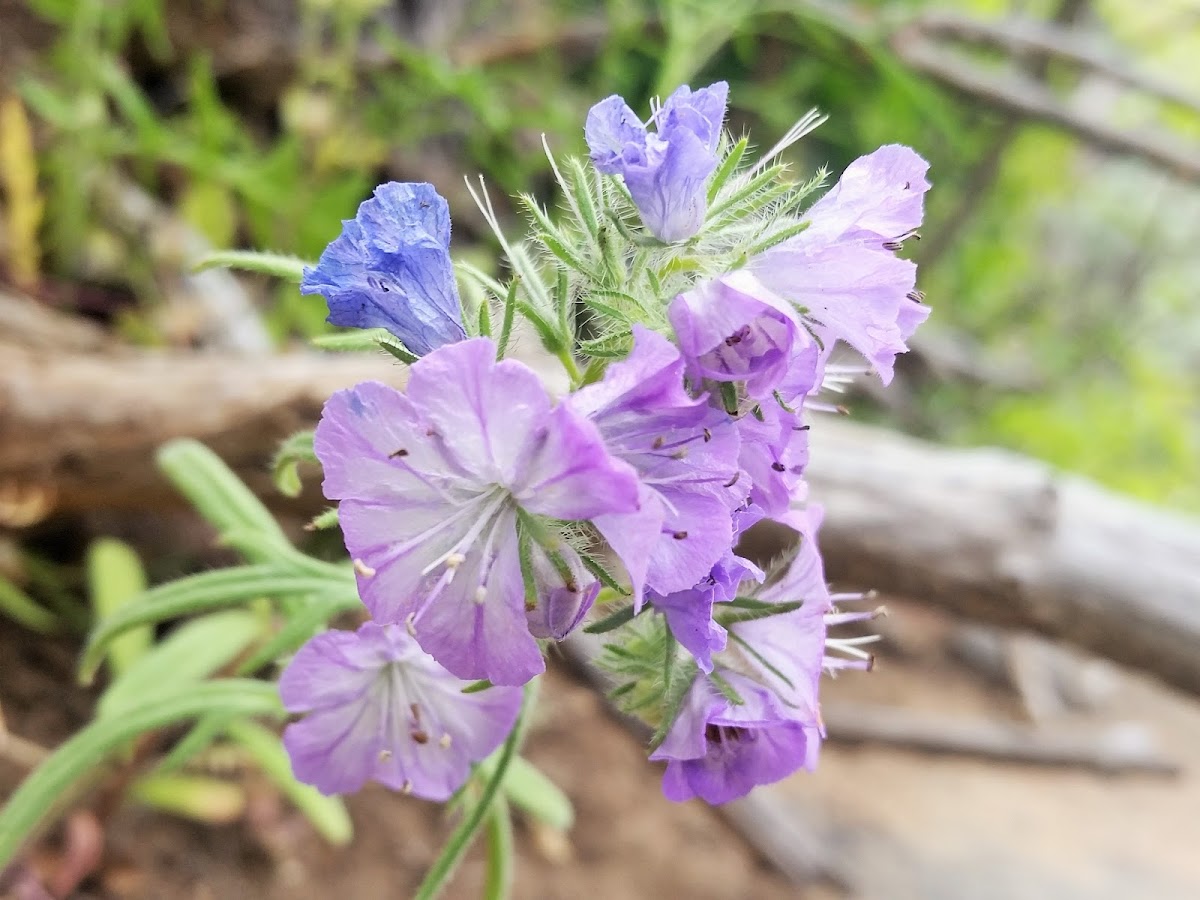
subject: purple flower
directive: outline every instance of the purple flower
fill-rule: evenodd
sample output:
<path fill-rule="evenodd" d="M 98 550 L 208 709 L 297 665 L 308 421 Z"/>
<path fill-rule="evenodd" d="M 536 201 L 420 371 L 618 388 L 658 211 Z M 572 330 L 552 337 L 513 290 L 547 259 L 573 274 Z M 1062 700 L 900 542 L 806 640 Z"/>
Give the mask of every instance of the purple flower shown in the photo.
<path fill-rule="evenodd" d="M 760 398 L 770 396 L 792 370 L 801 368 L 805 361 L 815 371 L 818 349 L 791 304 L 774 295 L 749 272 L 741 270 L 720 277 L 702 281 L 690 290 L 677 296 L 669 307 L 668 314 L 690 374 L 697 382 L 702 378 L 723 382 L 745 382 L 749 396 Z"/>
<path fill-rule="evenodd" d="M 547 621 L 559 623 L 574 616 L 556 611 L 563 599 L 553 591 L 588 592 L 592 581 L 557 520 L 576 521 L 638 510 L 639 481 L 632 467 L 609 454 L 595 426 L 566 405 L 553 406 L 536 373 L 517 360 L 496 361 L 493 341 L 482 337 L 442 347 L 412 365 L 407 395 L 372 381 L 335 394 L 327 403 L 315 436 L 315 450 L 324 467 L 324 495 L 340 501 L 340 520 L 347 548 L 356 562 L 360 594 L 377 622 L 403 623 L 427 652 L 458 677 L 518 685 L 544 670 L 544 661 L 530 629 L 519 543 L 527 543 L 538 605 L 553 601 L 557 607 Z"/>
<path fill-rule="evenodd" d="M 808 426 L 803 423 L 800 411 L 796 407 L 786 408 L 777 400 L 769 398 L 736 420 L 741 440 L 739 463 L 750 484 L 749 499 L 765 516 L 776 518 L 785 513 L 796 496 L 808 458 Z"/>
<path fill-rule="evenodd" d="M 886 384 L 892 379 L 895 356 L 907 349 L 905 342 L 929 314 L 915 290 L 916 265 L 895 256 L 895 250 L 921 223 L 928 164 L 910 148 L 890 144 L 850 164 L 837 184 L 806 213 L 809 228 L 752 260 L 748 268 L 771 291 L 799 306 L 816 334 L 827 347 L 839 339 L 851 345 L 870 361 Z"/>
<path fill-rule="evenodd" d="M 649 599 L 655 609 L 664 615 L 668 627 L 675 638 L 694 658 L 703 672 L 713 671 L 713 654 L 725 649 L 727 641 L 727 630 L 713 619 L 714 604 L 727 602 L 736 596 L 740 584 L 747 580 L 761 580 L 763 573 L 750 562 L 737 556 L 730 548 L 703 580 L 691 588 L 665 595 L 650 592 Z"/>
<path fill-rule="evenodd" d="M 716 167 L 716 153 L 726 109 L 728 86 L 723 81 L 693 92 L 686 85 L 676 89 L 653 118 L 657 131 L 651 134 L 621 97 L 614 95 L 594 105 L 586 119 L 585 134 L 592 161 L 600 173 L 622 177 L 648 230 L 667 244 L 688 239 L 697 233 L 704 223 L 707 207 L 707 182 Z"/>
<path fill-rule="evenodd" d="M 682 801 L 697 797 L 716 805 L 743 796 L 756 786 L 777 781 L 805 765 L 809 758 L 808 742 L 814 737 L 815 727 L 793 718 L 769 689 L 735 672 L 725 672 L 722 677 L 743 702 L 737 703 L 717 690 L 706 676 L 696 678 L 675 721 L 662 745 L 649 757 L 653 760 L 668 760 L 663 780 L 663 794 L 672 801 Z"/>
<path fill-rule="evenodd" d="M 331 324 L 361 328 L 384 328 L 401 340 L 410 351 L 421 356 L 436 348 L 465 339 L 461 308 L 449 254 L 450 222 L 447 203 L 430 184 L 389 182 L 377 187 L 372 198 L 360 204 L 355 220 L 344 220 L 342 234 L 325 248 L 316 267 L 305 269 L 300 293 L 325 295 L 329 306 Z"/>
<path fill-rule="evenodd" d="M 449 674 L 400 627 L 367 622 L 355 632 L 333 630 L 314 637 L 300 649 L 281 676 L 278 689 L 288 711 L 306 715 L 286 728 L 283 740 L 297 778 L 327 794 L 354 793 L 370 780 L 431 800 L 445 800 L 466 781 L 472 764 L 486 758 L 505 738 L 513 726 L 521 704 L 521 689 L 501 686 L 470 694 L 461 693 L 467 683 Z"/>
<path fill-rule="evenodd" d="M 640 607 L 643 585 L 663 595 L 690 588 L 704 578 L 732 544 L 731 514 L 746 494 L 738 485 L 738 435 L 731 419 L 704 399 L 692 399 L 683 388 L 683 360 L 673 345 L 663 337 L 640 326 L 634 326 L 634 347 L 628 358 L 609 367 L 602 381 L 581 389 L 568 400 L 570 407 L 596 424 L 611 454 L 631 464 L 641 478 L 641 508 L 635 513 L 618 513 L 596 516 L 593 522 L 623 561 L 633 583 L 636 604 Z"/>

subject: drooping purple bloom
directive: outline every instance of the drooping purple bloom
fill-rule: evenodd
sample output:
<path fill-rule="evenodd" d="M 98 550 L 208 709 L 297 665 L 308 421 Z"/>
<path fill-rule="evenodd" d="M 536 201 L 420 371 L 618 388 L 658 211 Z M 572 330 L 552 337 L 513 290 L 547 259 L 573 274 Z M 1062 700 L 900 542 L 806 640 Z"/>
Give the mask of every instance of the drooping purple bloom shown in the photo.
<path fill-rule="evenodd" d="M 460 303 L 449 253 L 450 231 L 449 206 L 430 184 L 388 182 L 377 187 L 372 198 L 361 204 L 354 220 L 344 220 L 342 233 L 323 252 L 315 268 L 305 268 L 300 293 L 325 295 L 330 309 L 330 324 L 361 328 L 386 328 L 417 356 L 466 337 Z"/>
<path fill-rule="evenodd" d="M 692 237 L 702 228 L 707 210 L 707 181 L 717 166 L 716 155 L 727 104 L 728 86 L 723 81 L 693 92 L 686 85 L 676 89 L 653 118 L 657 130 L 651 133 L 621 97 L 613 95 L 593 106 L 586 120 L 585 135 L 592 161 L 600 173 L 622 176 L 648 230 L 662 241 L 672 243 Z"/>
<path fill-rule="evenodd" d="M 747 486 L 738 487 L 738 439 L 736 429 L 727 415 L 703 398 L 692 399 L 683 388 L 684 363 L 675 347 L 663 337 L 640 326 L 634 326 L 634 347 L 628 358 L 609 367 L 603 380 L 580 390 L 567 401 L 573 410 L 594 422 L 612 454 L 632 465 L 642 480 L 640 509 L 635 513 L 615 513 L 594 517 L 593 522 L 623 561 L 633 583 L 636 604 L 640 607 L 643 585 L 663 595 L 695 586 L 727 552 L 733 540 L 731 514 L 744 497 Z"/>
<path fill-rule="evenodd" d="M 663 795 L 675 802 L 698 797 L 711 804 L 721 804 L 745 795 L 756 786 L 778 781 L 805 765 L 809 757 L 808 743 L 814 736 L 815 726 L 792 717 L 773 692 L 750 678 L 728 670 L 722 677 L 743 702 L 737 703 L 723 694 L 703 675 L 695 679 L 681 711 L 662 745 L 649 757 L 653 760 L 668 760 L 663 780 Z"/>
<path fill-rule="evenodd" d="M 648 596 L 653 607 L 665 617 L 668 627 L 675 638 L 694 658 L 702 671 L 711 672 L 713 668 L 713 655 L 726 648 L 727 630 L 713 619 L 715 604 L 728 602 L 736 596 L 740 584 L 744 581 L 761 580 L 763 573 L 752 563 L 737 556 L 730 548 L 703 580 L 691 588 L 664 595 L 651 592 Z"/>
<path fill-rule="evenodd" d="M 609 454 L 596 427 L 564 403 L 554 407 L 537 375 L 520 361 L 496 361 L 493 341 L 480 338 L 441 347 L 412 365 L 407 395 L 372 381 L 335 394 L 327 403 L 313 443 L 325 471 L 324 495 L 340 501 L 340 520 L 347 548 L 356 562 L 360 594 L 377 622 L 404 624 L 425 650 L 458 677 L 519 685 L 545 669 L 542 657 L 530 627 L 519 553 L 518 520 L 524 517 L 538 603 L 563 602 L 553 591 L 588 592 L 593 581 L 554 520 L 578 521 L 638 511 L 639 478 L 629 465 Z M 560 622 L 574 616 L 554 612 L 548 621 Z M 549 564 L 548 554 L 556 554 L 560 565 Z"/>
<path fill-rule="evenodd" d="M 850 164 L 837 184 L 806 213 L 809 228 L 753 259 L 747 268 L 771 291 L 800 307 L 816 334 L 827 347 L 840 339 L 858 350 L 875 367 L 885 384 L 891 381 L 895 356 L 907 349 L 905 342 L 930 312 L 915 291 L 916 265 L 894 255 L 902 242 L 922 223 L 924 193 L 931 187 L 925 177 L 929 165 L 910 148 L 890 144 Z"/>
<path fill-rule="evenodd" d="M 741 270 L 702 281 L 673 300 L 667 312 L 693 380 L 708 379 L 721 382 L 744 382 L 750 396 L 758 398 L 770 396 L 784 380 L 788 373 L 802 365 L 801 356 L 806 357 L 815 369 L 818 349 L 791 304 L 776 296 L 747 271 Z"/>
<path fill-rule="evenodd" d="M 513 726 L 521 703 L 521 689 L 501 686 L 470 694 L 461 693 L 467 683 L 448 673 L 399 626 L 367 622 L 355 632 L 333 630 L 314 637 L 298 651 L 281 676 L 278 689 L 286 709 L 305 716 L 287 727 L 283 740 L 297 778 L 327 794 L 351 793 L 371 780 L 431 800 L 446 800 L 467 780 L 471 765 L 487 757 L 504 739 Z"/>

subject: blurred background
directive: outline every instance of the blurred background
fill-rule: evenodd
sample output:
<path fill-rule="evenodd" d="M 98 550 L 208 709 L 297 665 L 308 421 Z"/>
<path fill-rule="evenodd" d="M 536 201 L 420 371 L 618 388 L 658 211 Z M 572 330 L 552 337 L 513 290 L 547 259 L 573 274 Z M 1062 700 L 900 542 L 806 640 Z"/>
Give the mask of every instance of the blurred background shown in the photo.
<path fill-rule="evenodd" d="M 933 313 L 886 393 L 864 383 L 846 396 L 855 426 L 814 447 L 814 496 L 829 505 L 829 570 L 837 585 L 879 588 L 890 606 L 876 674 L 838 678 L 825 699 L 831 741 L 821 767 L 719 812 L 663 801 L 634 734 L 610 714 L 578 663 L 556 666 L 529 754 L 575 801 L 578 824 L 566 833 L 529 821 L 522 829 L 516 897 L 1199 897 L 1200 706 L 1200 319 L 1200 1 L 1010 0 L 835 2 L 831 0 L 608 0 L 0 0 L 0 795 L 88 717 L 93 695 L 75 686 L 73 666 L 99 584 L 88 553 L 98 539 L 120 538 L 150 583 L 227 561 L 152 466 L 155 445 L 185 434 L 209 442 L 296 528 L 321 507 L 312 485 L 288 498 L 273 487 L 268 467 L 278 439 L 313 422 L 328 392 L 390 364 L 301 352 L 326 327 L 324 303 L 265 278 L 191 269 L 212 248 L 260 248 L 314 259 L 379 181 L 431 181 L 450 202 L 456 254 L 494 270 L 496 247 L 462 180 L 482 173 L 515 231 L 511 194 L 528 190 L 554 203 L 541 135 L 558 154 L 583 152 L 582 119 L 594 101 L 618 92 L 637 110 L 682 83 L 730 82 L 730 128 L 768 146 L 812 106 L 831 119 L 786 153 L 799 180 L 826 165 L 833 179 L 850 161 L 884 143 L 908 143 L 932 163 L 923 240 L 908 246 Z M 122 799 L 119 787 L 79 805 L 30 857 L 57 897 L 403 897 L 433 855 L 447 822 L 435 808 L 378 790 L 353 799 L 356 841 L 331 850 L 253 772 L 232 759 L 214 770 L 240 797 L 214 814 Z M 483 862 L 471 860 L 454 896 L 477 896 Z"/>

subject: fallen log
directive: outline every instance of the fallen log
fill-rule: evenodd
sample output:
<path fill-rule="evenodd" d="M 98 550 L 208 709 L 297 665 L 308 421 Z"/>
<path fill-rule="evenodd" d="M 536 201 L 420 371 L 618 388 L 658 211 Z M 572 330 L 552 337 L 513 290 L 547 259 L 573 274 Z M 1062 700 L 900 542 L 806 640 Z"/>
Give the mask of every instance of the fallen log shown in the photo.
<path fill-rule="evenodd" d="M 1042 632 L 1125 664 L 1144 669 L 1181 688 L 1200 693 L 1200 522 L 1125 497 L 1032 459 L 1001 450 L 947 448 L 864 425 L 824 420 L 814 423 L 809 478 L 812 498 L 828 508 L 821 539 L 829 577 L 933 602 L 975 619 Z"/>
<path fill-rule="evenodd" d="M 109 354 L 48 353 L 0 343 L 0 493 L 24 497 L 29 504 L 39 493 L 46 512 L 179 506 L 183 501 L 153 465 L 156 448 L 173 437 L 190 436 L 209 444 L 261 496 L 284 501 L 271 482 L 270 464 L 279 442 L 297 430 L 312 427 L 331 392 L 369 378 L 402 385 L 405 370 L 387 356 L 300 353 L 263 358 L 234 354 L 126 351 Z M 320 496 L 313 493 L 307 506 L 316 506 Z"/>
<path fill-rule="evenodd" d="M 1033 460 L 1003 451 L 946 448 L 870 427 L 824 418 L 812 430 L 811 496 L 828 508 L 822 539 L 830 578 L 930 601 L 983 621 L 1035 630 L 1156 675 L 1177 686 L 1200 694 L 1200 523 L 1127 498 Z M 303 354 L 256 359 L 243 356 L 129 351 L 110 354 L 60 354 L 51 360 L 44 351 L 0 345 L 0 489 L 45 490 L 50 510 L 162 507 L 182 502 L 153 466 L 154 450 L 170 437 L 193 436 L 209 444 L 257 491 L 277 506 L 287 502 L 271 486 L 267 467 L 279 441 L 293 431 L 314 424 L 325 398 L 336 389 L 369 377 L 401 384 L 405 371 L 385 357 Z M 323 503 L 312 487 L 296 511 L 314 513 Z"/>

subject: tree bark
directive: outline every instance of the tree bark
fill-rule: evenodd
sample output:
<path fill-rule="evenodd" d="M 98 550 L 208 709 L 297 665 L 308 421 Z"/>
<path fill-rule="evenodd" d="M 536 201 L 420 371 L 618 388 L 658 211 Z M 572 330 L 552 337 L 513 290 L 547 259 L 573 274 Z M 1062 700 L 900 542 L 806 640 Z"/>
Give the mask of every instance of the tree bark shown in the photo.
<path fill-rule="evenodd" d="M 809 495 L 827 509 L 821 540 L 829 577 L 933 602 L 971 617 L 999 624 L 1032 629 L 1150 672 L 1179 687 L 1200 693 L 1200 522 L 1128 498 L 1019 454 L 991 449 L 950 449 L 859 424 L 824 420 L 813 424 Z"/>

